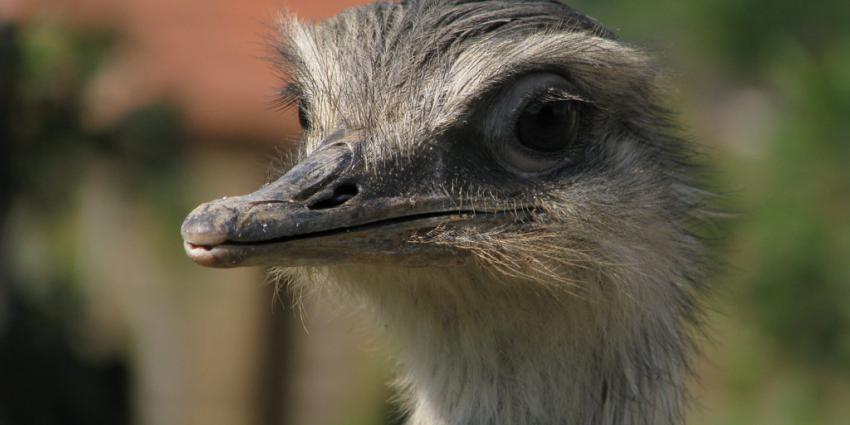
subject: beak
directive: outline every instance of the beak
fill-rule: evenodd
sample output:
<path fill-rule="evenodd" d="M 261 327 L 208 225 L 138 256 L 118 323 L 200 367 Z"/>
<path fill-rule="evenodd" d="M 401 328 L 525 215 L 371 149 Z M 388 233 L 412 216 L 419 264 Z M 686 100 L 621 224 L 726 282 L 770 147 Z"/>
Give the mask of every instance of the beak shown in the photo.
<path fill-rule="evenodd" d="M 186 252 L 193 261 L 208 267 L 231 267 L 257 265 L 277 265 L 288 266 L 342 263 L 390 263 L 415 266 L 463 262 L 456 249 L 443 245 L 415 243 L 416 237 L 439 226 L 449 226 L 484 217 L 494 218 L 500 214 L 452 208 L 452 202 L 444 195 L 428 194 L 424 187 L 402 194 L 398 188 L 416 186 L 375 177 L 366 172 L 366 167 L 355 151 L 357 145 L 340 142 L 318 149 L 277 180 L 248 195 L 223 198 L 200 205 L 184 221 L 181 231 Z"/>

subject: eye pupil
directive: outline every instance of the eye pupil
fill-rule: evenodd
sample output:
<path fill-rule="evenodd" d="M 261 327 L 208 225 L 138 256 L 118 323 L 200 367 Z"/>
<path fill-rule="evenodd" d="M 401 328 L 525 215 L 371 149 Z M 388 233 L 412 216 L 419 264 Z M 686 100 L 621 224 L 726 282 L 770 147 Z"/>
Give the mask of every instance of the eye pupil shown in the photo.
<path fill-rule="evenodd" d="M 578 124 L 578 109 L 575 101 L 565 100 L 558 101 L 535 101 L 528 105 L 519 117 L 516 128 L 517 137 L 522 145 L 533 150 L 545 153 L 554 153 L 562 151 L 572 144 L 577 136 Z"/>

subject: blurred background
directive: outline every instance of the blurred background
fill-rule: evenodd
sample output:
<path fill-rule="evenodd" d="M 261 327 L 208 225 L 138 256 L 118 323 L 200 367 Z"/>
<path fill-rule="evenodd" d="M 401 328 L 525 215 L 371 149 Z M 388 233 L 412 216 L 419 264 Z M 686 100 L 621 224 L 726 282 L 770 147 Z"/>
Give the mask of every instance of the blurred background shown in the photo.
<path fill-rule="evenodd" d="M 178 225 L 196 204 L 216 197 L 250 192 L 265 180 L 269 168 L 300 132 L 292 111 L 276 111 L 272 103 L 281 78 L 268 59 L 275 15 L 285 9 L 306 19 L 318 19 L 364 1 L 275 0 L 0 0 L 0 425 L 59 424 L 200 424 L 385 425 L 401 423 L 385 387 L 390 365 L 358 317 L 337 317 L 334 306 L 314 300 L 299 314 L 286 294 L 276 295 L 261 269 L 209 270 L 193 264 L 183 254 Z M 718 225 L 714 245 L 726 271 L 714 277 L 717 289 L 710 302 L 712 330 L 693 388 L 697 401 L 690 412 L 690 424 L 846 424 L 850 415 L 850 3 L 846 0 L 707 0 L 677 1 L 577 0 L 571 3 L 656 55 L 675 88 L 669 99 L 694 140 L 706 147 L 715 185 L 728 191 L 722 206 L 739 213 Z"/>

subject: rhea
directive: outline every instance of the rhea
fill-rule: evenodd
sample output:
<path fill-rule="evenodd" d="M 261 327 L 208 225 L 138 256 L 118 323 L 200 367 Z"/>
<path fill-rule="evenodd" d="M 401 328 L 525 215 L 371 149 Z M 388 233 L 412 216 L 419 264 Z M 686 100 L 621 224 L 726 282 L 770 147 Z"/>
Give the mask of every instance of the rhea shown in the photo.
<path fill-rule="evenodd" d="M 298 107 L 303 129 L 299 161 L 283 175 L 248 195 L 220 199 L 198 206 L 181 227 L 186 250 L 193 261 L 209 267 L 274 266 L 288 274 L 294 285 L 367 306 L 397 351 L 401 374 L 397 383 L 412 425 L 682 424 L 689 364 L 700 319 L 702 244 L 693 227 L 706 217 L 705 192 L 698 187 L 691 145 L 679 137 L 661 97 L 658 73 L 644 53 L 623 42 L 596 21 L 554 0 L 481 1 L 463 0 L 413 0 L 354 8 L 320 23 L 306 24 L 289 17 L 281 20 L 280 63 L 289 79 L 281 96 Z"/>

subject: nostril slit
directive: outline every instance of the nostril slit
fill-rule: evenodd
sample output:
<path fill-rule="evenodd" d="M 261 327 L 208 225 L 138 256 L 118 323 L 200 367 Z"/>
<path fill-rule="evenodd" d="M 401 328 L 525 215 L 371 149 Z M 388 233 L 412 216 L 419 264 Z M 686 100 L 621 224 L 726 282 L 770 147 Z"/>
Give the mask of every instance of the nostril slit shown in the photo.
<path fill-rule="evenodd" d="M 342 205 L 350 199 L 356 196 L 360 192 L 356 185 L 352 184 L 344 184 L 336 187 L 328 196 L 324 196 L 309 204 L 308 208 L 312 210 L 318 210 L 332 208 Z"/>

